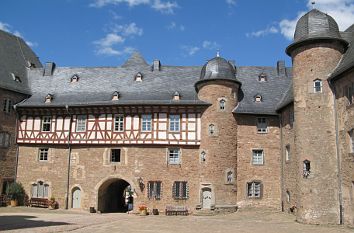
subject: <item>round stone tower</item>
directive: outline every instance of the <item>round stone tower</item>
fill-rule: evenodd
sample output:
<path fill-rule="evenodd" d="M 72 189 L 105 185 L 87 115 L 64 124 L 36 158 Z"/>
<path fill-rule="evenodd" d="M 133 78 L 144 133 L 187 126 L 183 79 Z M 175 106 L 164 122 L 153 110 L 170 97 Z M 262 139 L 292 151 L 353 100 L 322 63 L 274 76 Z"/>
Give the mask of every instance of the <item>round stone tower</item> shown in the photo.
<path fill-rule="evenodd" d="M 337 23 L 332 17 L 318 10 L 314 9 L 301 17 L 297 23 L 293 43 L 286 49 L 286 53 L 293 58 L 293 79 L 295 126 L 295 151 L 298 164 L 297 178 L 298 182 L 297 221 L 315 224 L 320 223 L 338 224 L 340 220 L 340 198 L 338 178 L 336 147 L 336 138 L 334 112 L 334 96 L 327 80 L 328 76 L 334 70 L 341 58 L 347 46 L 347 42 L 341 38 Z"/>
<path fill-rule="evenodd" d="M 222 207 L 231 207 L 236 204 L 236 165 L 237 161 L 236 156 L 237 130 L 237 126 L 235 118 L 232 112 L 238 103 L 238 91 L 241 84 L 236 78 L 236 67 L 231 63 L 218 56 L 206 62 L 202 69 L 200 78 L 195 84 L 199 99 L 211 104 L 202 114 L 201 123 L 200 168 L 199 166 L 200 176 L 200 200 L 201 208 L 205 209 Z"/>

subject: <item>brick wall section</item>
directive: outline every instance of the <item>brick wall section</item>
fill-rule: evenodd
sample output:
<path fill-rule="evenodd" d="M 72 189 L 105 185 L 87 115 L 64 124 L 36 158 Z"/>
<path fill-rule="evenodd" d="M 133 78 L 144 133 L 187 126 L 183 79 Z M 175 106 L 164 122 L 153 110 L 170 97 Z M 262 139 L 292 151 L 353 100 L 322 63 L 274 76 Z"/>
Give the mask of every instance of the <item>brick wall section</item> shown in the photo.
<path fill-rule="evenodd" d="M 19 102 L 25 98 L 25 95 L 18 93 L 6 90 L 0 88 L 0 132 L 5 132 L 9 133 L 11 137 L 10 142 L 10 148 L 0 148 L 0 190 L 2 187 L 2 181 L 8 179 L 15 179 L 16 161 L 16 147 L 15 143 L 16 127 L 16 115 L 13 109 L 11 109 L 10 113 L 4 112 L 3 109 L 4 99 L 10 99 L 12 102 L 14 104 Z"/>
<path fill-rule="evenodd" d="M 351 152 L 351 148 L 349 135 L 349 131 L 354 128 L 354 104 L 350 105 L 345 93 L 347 86 L 351 85 L 354 81 L 354 71 L 349 72 L 343 77 L 334 83 L 336 91 L 336 102 L 338 122 L 339 140 L 339 151 L 341 163 L 342 190 L 343 196 L 344 223 L 354 225 L 354 153 Z"/>
<path fill-rule="evenodd" d="M 237 163 L 236 155 L 237 133 L 237 126 L 235 118 L 232 111 L 237 104 L 237 98 L 238 86 L 231 82 L 215 81 L 210 81 L 199 89 L 198 98 L 211 104 L 213 104 L 203 112 L 201 119 L 201 138 L 200 151 L 205 151 L 207 156 L 205 162 L 201 164 L 200 177 L 200 185 L 206 184 L 210 184 L 212 188 L 212 194 L 215 199 L 215 205 L 236 205 L 236 185 Z M 232 170 L 234 175 L 234 179 L 232 183 L 226 185 L 226 173 L 228 169 Z M 222 97 L 226 100 L 226 107 L 224 111 L 219 111 L 219 102 Z M 209 135 L 208 128 L 210 124 L 214 124 L 216 128 L 216 132 L 214 136 Z"/>
<path fill-rule="evenodd" d="M 292 55 L 293 61 L 293 71 L 294 105 L 296 124 L 295 125 L 295 138 L 296 152 L 299 159 L 298 163 L 299 175 L 299 200 L 297 216 L 297 221 L 316 224 L 319 223 L 328 223 L 335 224 L 339 223 L 339 210 L 337 168 L 335 137 L 335 131 L 333 105 L 333 95 L 326 80 L 328 76 L 334 69 L 340 60 L 343 50 L 340 44 L 327 42 L 329 43 L 319 43 L 303 46 L 294 50 Z M 311 161 L 311 175 L 307 178 L 302 178 L 302 162 L 307 159 Z M 320 78 L 323 82 L 323 93 L 314 93 L 313 88 L 313 81 Z"/>
<path fill-rule="evenodd" d="M 237 174 L 238 194 L 237 199 L 239 207 L 248 206 L 261 206 L 281 209 L 280 176 L 280 138 L 279 121 L 277 116 L 237 115 L 238 128 L 237 143 Z M 253 181 L 261 181 L 263 186 L 262 198 L 258 199 L 247 198 L 247 183 Z M 252 165 L 252 149 L 263 149 L 264 153 L 264 165 Z M 257 133 L 257 129 L 256 125 L 257 121 L 257 117 L 266 117 L 268 122 L 268 133 Z"/>
<path fill-rule="evenodd" d="M 283 187 L 282 194 L 282 198 L 284 207 L 284 211 L 291 212 L 290 208 L 297 205 L 297 191 L 298 187 L 297 182 L 299 169 L 298 168 L 298 160 L 296 152 L 295 154 L 294 131 L 294 126 L 295 122 L 291 125 L 290 119 L 290 115 L 293 110 L 293 103 L 281 110 L 281 114 L 282 120 L 281 127 L 282 139 L 281 137 L 282 145 L 282 158 L 281 158 L 283 170 L 282 174 L 283 176 L 282 189 Z M 286 158 L 286 146 L 289 146 L 290 155 L 288 161 Z M 287 192 L 289 192 L 290 196 L 290 201 L 288 201 Z"/>

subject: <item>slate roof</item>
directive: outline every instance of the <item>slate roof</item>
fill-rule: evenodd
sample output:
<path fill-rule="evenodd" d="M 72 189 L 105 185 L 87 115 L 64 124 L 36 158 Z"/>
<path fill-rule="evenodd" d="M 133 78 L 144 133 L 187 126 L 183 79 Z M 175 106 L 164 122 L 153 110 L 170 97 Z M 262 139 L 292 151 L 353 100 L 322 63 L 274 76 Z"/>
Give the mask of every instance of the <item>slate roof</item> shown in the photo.
<path fill-rule="evenodd" d="M 160 71 L 153 71 L 151 66 L 147 64 L 143 58 L 138 54 L 134 54 L 126 63 L 119 67 L 80 67 L 76 68 L 70 67 L 57 67 L 52 76 L 43 76 L 43 68 L 29 70 L 28 75 L 32 96 L 28 99 L 17 106 L 20 107 L 62 107 L 66 105 L 75 106 L 118 105 L 210 105 L 198 99 L 194 85 L 200 78 L 202 66 L 168 66 L 162 65 Z M 237 79 L 242 82 L 241 96 L 240 103 L 234 112 L 239 113 L 268 114 L 276 114 L 276 107 L 284 93 L 290 84 L 290 76 L 282 77 L 277 76 L 277 67 L 237 67 L 238 71 Z M 255 104 L 253 100 L 255 94 L 262 94 L 264 102 Z M 258 82 L 258 76 L 262 73 L 268 74 L 268 82 Z M 54 97 L 52 103 L 45 103 L 45 96 L 51 93 Z M 143 76 L 143 81 L 139 82 L 135 81 L 134 77 L 139 71 Z M 112 101 L 112 95 L 116 91 L 120 92 L 119 100 Z M 180 93 L 181 97 L 180 101 L 174 101 L 173 96 L 176 91 Z M 72 75 L 76 75 L 80 78 L 78 82 L 72 83 L 70 82 Z M 287 68 L 287 73 L 290 74 L 291 70 Z"/>
<path fill-rule="evenodd" d="M 238 106 L 234 109 L 233 113 L 246 114 L 254 114 L 277 115 L 276 111 L 279 105 L 283 99 L 289 88 L 291 84 L 292 74 L 291 68 L 286 68 L 286 76 L 280 76 L 278 75 L 276 67 L 238 67 L 237 77 L 242 83 L 242 87 L 239 96 L 239 102 Z M 262 82 L 258 81 L 258 76 L 262 73 L 267 75 L 267 82 Z M 262 98 L 262 102 L 255 102 L 255 96 L 260 94 Z"/>
<path fill-rule="evenodd" d="M 26 72 L 29 66 L 27 61 L 34 64 L 37 67 L 42 67 L 40 62 L 36 55 L 31 49 L 25 42 L 22 38 L 13 35 L 4 31 L 0 30 L 0 88 L 1 88 L 25 94 L 29 94 L 31 93 L 30 89 L 28 85 Z M 15 81 L 11 73 L 20 78 L 21 82 Z"/>

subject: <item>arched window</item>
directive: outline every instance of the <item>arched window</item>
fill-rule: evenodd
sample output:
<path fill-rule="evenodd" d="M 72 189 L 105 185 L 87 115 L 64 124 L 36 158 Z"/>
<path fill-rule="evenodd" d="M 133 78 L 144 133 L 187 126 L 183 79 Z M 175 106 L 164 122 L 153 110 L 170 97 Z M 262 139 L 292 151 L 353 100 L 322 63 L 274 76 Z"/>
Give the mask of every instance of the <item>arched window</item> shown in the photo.
<path fill-rule="evenodd" d="M 289 204 L 290 202 L 290 192 L 288 191 L 286 191 L 286 199 Z"/>
<path fill-rule="evenodd" d="M 135 76 L 135 81 L 140 82 L 142 82 L 143 77 L 142 73 L 138 72 Z"/>
<path fill-rule="evenodd" d="M 226 100 L 225 99 L 221 99 L 219 102 L 219 109 L 222 111 L 224 111 L 226 107 Z"/>
<path fill-rule="evenodd" d="M 315 81 L 314 79 L 313 85 L 314 89 L 314 93 L 321 93 L 322 91 L 322 80 L 316 79 Z"/>
<path fill-rule="evenodd" d="M 310 162 L 309 160 L 304 160 L 303 163 L 303 177 L 306 178 L 310 175 L 310 171 L 311 167 Z"/>
<path fill-rule="evenodd" d="M 215 125 L 214 124 L 210 124 L 208 129 L 209 135 L 215 135 Z"/>
<path fill-rule="evenodd" d="M 200 155 L 200 158 L 201 162 L 205 162 L 206 160 L 206 152 L 204 151 L 202 151 Z"/>

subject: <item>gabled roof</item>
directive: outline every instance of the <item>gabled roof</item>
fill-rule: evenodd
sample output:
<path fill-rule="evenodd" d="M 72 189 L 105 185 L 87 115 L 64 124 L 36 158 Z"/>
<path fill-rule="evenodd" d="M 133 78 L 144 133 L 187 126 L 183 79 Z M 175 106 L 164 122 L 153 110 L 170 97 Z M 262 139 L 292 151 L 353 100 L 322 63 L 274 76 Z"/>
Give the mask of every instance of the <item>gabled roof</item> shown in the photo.
<path fill-rule="evenodd" d="M 42 66 L 37 56 L 25 42 L 22 38 L 13 35 L 4 31 L 0 30 L 0 88 L 13 91 L 20 93 L 27 94 L 31 93 L 28 83 L 26 73 L 30 63 L 33 63 L 37 67 L 42 67 Z M 20 78 L 20 81 L 15 81 L 13 77 L 12 73 L 16 76 Z"/>
<path fill-rule="evenodd" d="M 286 68 L 286 76 L 280 76 L 278 75 L 276 67 L 238 67 L 238 73 L 237 78 L 242 84 L 242 88 L 239 95 L 239 103 L 233 112 L 239 114 L 254 114 L 277 115 L 276 111 L 279 104 L 282 100 L 285 94 L 289 88 L 291 84 L 292 76 L 291 68 Z M 262 82 L 258 81 L 258 76 L 262 73 L 267 74 L 267 82 Z M 259 94 L 262 96 L 262 102 L 256 102 L 254 97 Z"/>

